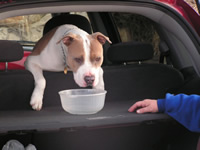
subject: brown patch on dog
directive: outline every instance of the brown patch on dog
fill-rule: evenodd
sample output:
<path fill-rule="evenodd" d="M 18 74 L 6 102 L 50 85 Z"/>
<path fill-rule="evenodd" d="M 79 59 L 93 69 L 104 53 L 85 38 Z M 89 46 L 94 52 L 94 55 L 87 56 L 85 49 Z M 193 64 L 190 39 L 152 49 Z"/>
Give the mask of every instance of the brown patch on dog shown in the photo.
<path fill-rule="evenodd" d="M 102 44 L 96 39 L 91 39 L 90 42 L 90 60 L 91 62 L 96 68 L 101 66 L 103 62 L 103 51 Z"/>
<path fill-rule="evenodd" d="M 63 38 L 64 43 L 68 48 L 67 59 L 67 63 L 70 68 L 73 72 L 76 72 L 80 66 L 84 63 L 85 59 L 85 53 L 84 49 L 83 40 L 80 35 L 70 34 L 66 37 L 68 40 L 64 39 Z M 68 41 L 69 40 L 70 40 L 70 42 Z"/>
<path fill-rule="evenodd" d="M 105 44 L 106 40 L 107 41 L 110 43 L 112 43 L 109 39 L 109 38 L 102 34 L 103 33 L 97 32 L 95 33 L 94 33 L 88 37 L 90 40 L 90 60 L 95 67 L 100 67 L 102 65 L 103 61 L 103 49 L 102 45 Z"/>
<path fill-rule="evenodd" d="M 33 56 L 40 55 L 40 54 L 44 49 L 48 43 L 55 33 L 58 27 L 55 28 L 44 35 L 36 44 L 34 48 L 32 53 L 29 55 Z"/>

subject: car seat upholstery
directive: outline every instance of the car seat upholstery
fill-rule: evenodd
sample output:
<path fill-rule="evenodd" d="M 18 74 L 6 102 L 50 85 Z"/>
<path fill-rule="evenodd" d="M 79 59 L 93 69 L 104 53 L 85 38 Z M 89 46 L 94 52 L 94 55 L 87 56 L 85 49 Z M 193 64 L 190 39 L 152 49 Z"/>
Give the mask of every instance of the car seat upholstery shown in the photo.
<path fill-rule="evenodd" d="M 92 31 L 90 23 L 86 17 L 80 15 L 72 14 L 63 14 L 56 16 L 52 18 L 45 24 L 43 32 L 43 36 L 45 34 L 54 28 L 59 26 L 61 25 L 68 24 L 72 24 L 89 33 L 90 35 L 92 32 Z"/>
<path fill-rule="evenodd" d="M 13 109 L 25 109 L 30 108 L 29 102 L 30 100 L 30 96 L 31 96 L 34 84 L 33 76 L 32 75 L 29 71 L 25 70 L 10 70 L 4 69 L 6 70 L 0 70 L 0 99 L 1 101 L 0 110 Z M 18 43 L 13 41 L 0 40 L 0 62 L 9 62 L 16 61 L 22 59 L 23 55 L 23 50 L 22 46 Z"/>
<path fill-rule="evenodd" d="M 136 42 L 134 41 L 132 42 L 127 42 L 115 44 L 111 46 L 107 52 L 108 58 L 112 63 L 113 64 L 121 64 L 131 62 L 138 62 L 146 60 L 152 59 L 153 55 L 153 48 L 151 44 L 145 44 L 140 42 Z"/>
<path fill-rule="evenodd" d="M 187 67 L 185 68 L 184 68 L 180 70 L 184 77 L 184 85 L 180 87 L 180 88 L 175 91 L 175 94 L 181 93 L 190 94 L 199 94 L 200 96 L 200 78 L 193 67 Z"/>
<path fill-rule="evenodd" d="M 168 91 L 173 92 L 174 89 L 178 88 L 183 84 L 184 80 L 183 76 L 179 71 L 172 67 L 164 64 L 142 63 L 142 61 L 150 59 L 153 57 L 153 47 L 149 44 L 138 42 L 129 42 L 127 43 L 121 43 L 113 45 L 109 48 L 107 52 L 108 56 L 113 65 L 111 66 L 104 67 L 104 75 L 105 85 L 107 92 L 107 101 L 112 100 L 110 101 L 117 100 L 140 100 L 146 98 L 163 98 Z"/>

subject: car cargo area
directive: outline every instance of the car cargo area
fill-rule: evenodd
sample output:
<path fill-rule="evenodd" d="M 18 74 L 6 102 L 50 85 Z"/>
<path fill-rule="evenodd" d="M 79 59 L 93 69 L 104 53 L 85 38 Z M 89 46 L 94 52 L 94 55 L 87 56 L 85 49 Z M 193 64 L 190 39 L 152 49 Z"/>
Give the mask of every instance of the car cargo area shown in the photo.
<path fill-rule="evenodd" d="M 175 145 L 183 138 L 192 136 L 193 139 L 185 143 L 185 147 L 193 145 L 196 141 L 198 136 L 191 133 L 167 115 L 163 114 L 143 114 L 129 113 L 128 108 L 137 101 L 146 98 L 163 98 L 167 92 L 175 92 L 183 86 L 184 82 L 184 78 L 181 72 L 169 66 L 161 64 L 136 63 L 129 65 L 115 65 L 103 66 L 104 74 L 105 88 L 107 92 L 104 109 L 93 115 L 72 115 L 64 111 L 61 106 L 60 98 L 58 92 L 65 89 L 79 88 L 74 81 L 72 71 L 66 75 L 62 72 L 52 72 L 44 71 L 44 75 L 47 82 L 47 86 L 45 90 L 43 109 L 40 111 L 33 111 L 29 104 L 30 96 L 34 86 L 34 82 L 32 74 L 26 70 L 9 70 L 0 72 L 0 81 L 1 85 L 10 82 L 9 87 L 1 87 L 1 92 L 0 97 L 1 101 L 0 122 L 0 144 L 1 148 L 8 140 L 14 139 L 18 140 L 25 145 L 32 143 L 39 149 L 83 149 L 131 149 L 134 147 L 137 149 L 165 149 L 170 145 L 174 146 L 174 140 L 179 138 Z M 127 61 L 125 55 L 124 47 L 128 50 L 127 46 L 123 47 L 123 43 L 113 47 L 116 48 L 120 47 L 117 52 L 120 53 L 123 49 L 123 53 L 119 59 L 123 58 L 123 62 Z M 152 54 L 152 46 L 140 43 L 141 50 L 145 46 L 146 57 Z M 113 50 L 112 46 L 107 50 L 112 60 Z M 145 57 L 140 58 L 138 54 L 136 59 L 141 61 Z M 136 43 L 128 43 L 129 46 L 134 47 Z M 134 62 L 135 55 L 130 59 Z M 114 62 L 119 62 L 116 56 Z M 144 56 L 145 55 L 144 51 L 141 51 Z"/>
<path fill-rule="evenodd" d="M 90 1 L 50 1 L 45 0 L 31 3 L 21 2 L 10 2 L 5 4 L 5 9 L 1 4 L 3 17 L 0 26 L 6 34 L 11 34 L 15 39 L 0 39 L 0 149 L 10 140 L 17 140 L 25 146 L 32 143 L 39 150 L 156 150 L 196 150 L 199 134 L 190 131 L 175 120 L 164 113 L 154 113 L 138 114 L 135 112 L 130 113 L 128 110 L 135 102 L 145 99 L 163 99 L 167 93 L 176 94 L 182 93 L 189 94 L 200 94 L 199 60 L 198 51 L 199 45 L 195 31 L 189 23 L 184 20 L 182 14 L 164 3 L 159 1 L 130 1 L 126 2 L 120 1 L 115 3 L 103 1 L 96 2 Z M 25 69 L 24 62 L 39 39 L 34 33 L 39 32 L 41 37 L 45 36 L 50 30 L 64 24 L 72 24 L 90 33 L 100 32 L 109 38 L 112 42 L 106 42 L 103 46 L 103 56 L 99 58 L 103 61 L 102 65 L 106 94 L 105 104 L 102 110 L 95 114 L 89 115 L 73 115 L 65 111 L 62 107 L 59 92 L 68 89 L 82 89 L 75 83 L 73 74 L 70 70 L 65 75 L 63 71 L 55 72 L 47 70 L 43 70 L 43 74 L 46 81 L 46 85 L 43 97 L 43 102 L 42 109 L 38 111 L 33 110 L 30 104 L 30 100 L 35 86 L 34 78 L 31 72 Z M 36 21 L 38 16 L 43 21 L 35 23 L 28 26 L 24 20 L 32 16 Z M 65 67 L 67 66 L 65 52 L 61 46 L 64 58 L 60 64 L 65 63 Z M 24 23 L 15 25 L 9 22 L 12 19 L 17 22 Z M 5 29 L 3 24 L 7 21 L 10 28 Z M 11 11 L 7 13 L 6 9 L 11 9 Z M 31 31 L 31 32 L 22 32 L 22 30 Z M 37 12 L 42 14 L 34 16 Z M 8 18 L 5 22 L 3 18 Z M 7 8 L 6 5 L 11 6 Z M 28 38 L 33 39 L 29 41 Z"/>
<path fill-rule="evenodd" d="M 70 73 L 66 76 L 61 72 L 59 73 L 45 72 L 46 79 L 50 81 L 45 92 L 44 106 L 41 111 L 33 111 L 29 105 L 29 99 L 26 98 L 14 103 L 16 105 L 9 105 L 13 102 L 10 100 L 4 102 L 4 106 L 0 112 L 0 146 L 2 147 L 8 140 L 15 139 L 20 141 L 24 145 L 31 143 L 35 145 L 37 149 L 71 149 L 78 150 L 82 148 L 90 150 L 95 149 L 130 149 L 133 147 L 137 149 L 166 149 L 170 145 L 172 150 L 180 142 L 187 139 L 187 142 L 183 144 L 184 148 L 194 146 L 198 136 L 197 134 L 193 134 L 188 131 L 182 126 L 165 114 L 143 114 L 129 113 L 128 108 L 138 100 L 140 100 L 145 97 L 144 93 L 139 94 L 139 93 L 130 92 L 127 94 L 124 89 L 129 88 L 123 86 L 123 81 L 117 80 L 117 78 L 107 78 L 109 73 L 120 71 L 114 67 L 114 71 L 110 68 L 107 73 L 105 67 L 105 74 L 104 72 L 107 92 L 108 91 L 104 108 L 96 114 L 92 115 L 71 115 L 63 110 L 60 103 L 60 98 L 57 92 L 63 88 L 64 89 L 68 88 L 70 82 L 74 89 L 76 86 L 72 79 L 72 74 Z M 48 91 L 49 86 L 54 86 L 53 91 Z M 150 94 L 155 93 L 151 90 L 156 90 L 149 87 Z M 118 82 L 121 86 L 115 86 L 114 82 Z M 139 86 L 135 83 L 137 87 L 133 86 L 133 88 L 139 88 Z M 132 84 L 129 78 L 129 84 L 124 84 L 127 85 Z M 23 91 L 28 88 L 24 87 L 25 89 L 20 91 L 25 94 Z M 157 95 L 157 97 L 161 97 L 164 95 Z M 56 85 L 56 84 L 63 85 L 58 87 Z M 155 95 L 147 95 L 154 97 Z M 64 79 L 67 82 L 63 82 Z M 124 96 L 120 94 L 125 94 Z"/>

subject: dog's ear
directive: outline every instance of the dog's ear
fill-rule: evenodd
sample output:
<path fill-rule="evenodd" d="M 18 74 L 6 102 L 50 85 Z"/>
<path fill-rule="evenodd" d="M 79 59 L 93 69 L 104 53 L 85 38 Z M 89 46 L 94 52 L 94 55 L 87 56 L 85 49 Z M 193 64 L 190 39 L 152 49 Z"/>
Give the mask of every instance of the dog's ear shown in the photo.
<path fill-rule="evenodd" d="M 76 35 L 71 33 L 70 33 L 66 35 L 57 42 L 58 45 L 61 41 L 64 41 L 62 42 L 68 46 L 73 42 L 76 37 Z"/>
<path fill-rule="evenodd" d="M 107 36 L 106 36 L 99 32 L 96 32 L 91 35 L 91 36 L 99 41 L 102 45 L 105 44 L 106 40 L 107 41 L 111 44 L 112 43 Z"/>

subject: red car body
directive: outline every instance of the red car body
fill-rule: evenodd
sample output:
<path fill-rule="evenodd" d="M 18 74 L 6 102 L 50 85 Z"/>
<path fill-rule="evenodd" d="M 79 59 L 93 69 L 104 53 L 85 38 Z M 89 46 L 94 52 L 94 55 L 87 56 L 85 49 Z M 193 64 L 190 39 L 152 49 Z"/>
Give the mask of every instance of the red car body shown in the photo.
<path fill-rule="evenodd" d="M 160 2 L 167 5 L 171 7 L 181 15 L 186 19 L 184 20 L 188 20 L 186 21 L 191 24 L 196 31 L 199 36 L 200 36 L 200 27 L 199 29 L 200 23 L 200 17 L 198 13 L 199 12 L 197 12 L 189 5 L 184 1 L 182 0 L 157 0 L 155 1 Z"/>

